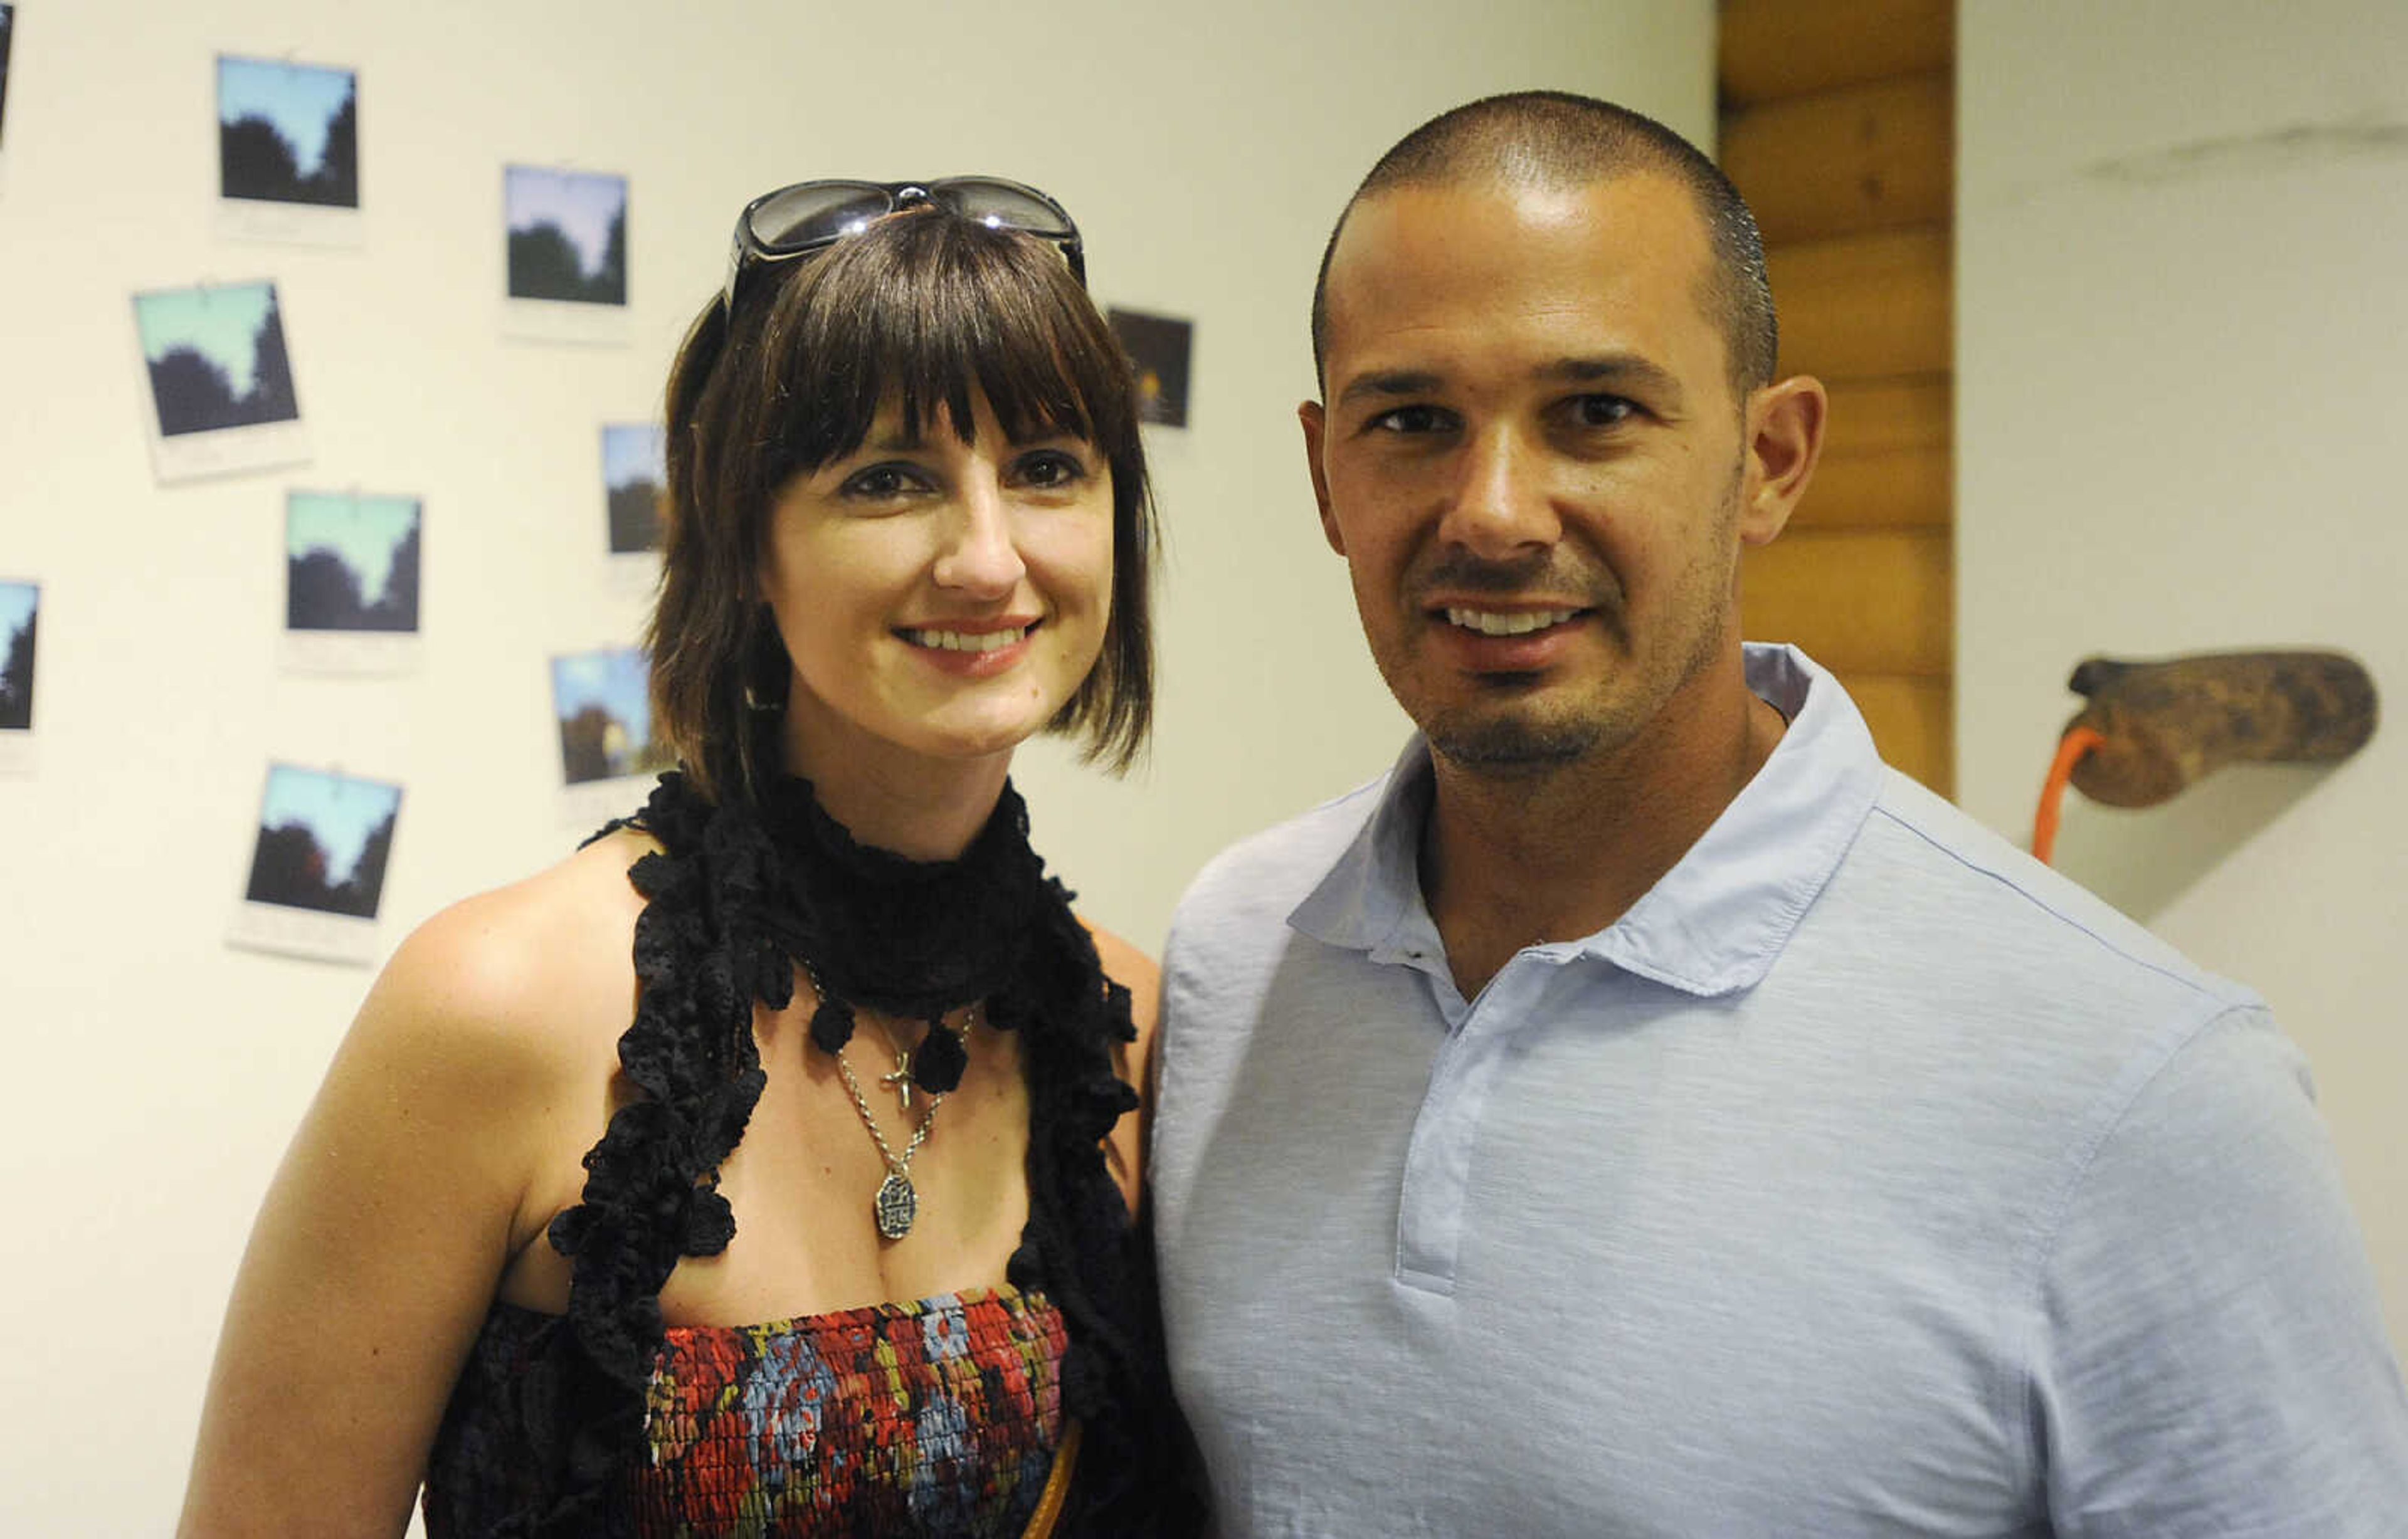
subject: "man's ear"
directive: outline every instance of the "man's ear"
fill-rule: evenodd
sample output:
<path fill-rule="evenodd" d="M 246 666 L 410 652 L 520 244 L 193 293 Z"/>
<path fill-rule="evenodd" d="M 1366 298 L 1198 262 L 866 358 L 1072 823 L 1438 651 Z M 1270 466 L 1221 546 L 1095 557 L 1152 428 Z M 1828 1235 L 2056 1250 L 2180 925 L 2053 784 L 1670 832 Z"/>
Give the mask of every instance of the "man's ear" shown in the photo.
<path fill-rule="evenodd" d="M 1751 392 L 1744 421 L 1747 440 L 1739 532 L 1743 544 L 1768 544 L 1782 532 L 1808 486 L 1821 450 L 1828 410 L 1828 395 L 1820 381 L 1809 376 L 1795 376 Z"/>
<path fill-rule="evenodd" d="M 1309 471 L 1318 507 L 1325 538 L 1333 551 L 1343 557 L 1346 553 L 1341 536 L 1331 511 L 1331 502 L 1323 459 L 1323 449 L 1326 431 L 1326 414 L 1322 403 L 1308 400 L 1299 404 L 1297 415 L 1304 437 Z"/>

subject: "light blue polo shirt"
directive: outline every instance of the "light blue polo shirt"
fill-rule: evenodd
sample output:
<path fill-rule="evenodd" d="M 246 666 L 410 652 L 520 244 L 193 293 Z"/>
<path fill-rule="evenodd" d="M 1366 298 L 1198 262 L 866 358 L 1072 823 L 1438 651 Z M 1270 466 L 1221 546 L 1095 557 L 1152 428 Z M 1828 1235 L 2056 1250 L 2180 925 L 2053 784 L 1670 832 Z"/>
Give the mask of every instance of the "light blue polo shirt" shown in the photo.
<path fill-rule="evenodd" d="M 2408 1405 L 2302 1065 L 2253 994 L 2209 976 L 1881 763 L 1845 692 L 1794 649 L 1749 648 L 1749 685 L 1792 720 L 1770 761 L 1684 859 L 1617 923 L 1588 937 L 1525 948 L 1469 1002 L 1456 991 L 1415 876 L 1430 773 L 1418 741 L 1386 777 L 1224 853 L 1190 889 L 1167 946 L 1160 1085 L 1151 1173 L 1173 1369 L 1227 1534 L 1901 1535 L 2397 1535 L 2408 1532 Z"/>

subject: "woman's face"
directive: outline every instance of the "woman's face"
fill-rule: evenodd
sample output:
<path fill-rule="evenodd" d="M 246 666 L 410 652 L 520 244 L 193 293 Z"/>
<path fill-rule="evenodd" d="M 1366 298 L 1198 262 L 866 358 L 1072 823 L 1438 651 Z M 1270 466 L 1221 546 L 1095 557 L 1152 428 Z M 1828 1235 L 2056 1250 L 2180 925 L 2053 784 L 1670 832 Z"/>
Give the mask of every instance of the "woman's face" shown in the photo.
<path fill-rule="evenodd" d="M 820 780 L 833 764 L 877 764 L 896 749 L 925 759 L 961 761 L 1002 755 L 1045 725 L 1069 700 L 1098 658 L 1110 612 L 1113 552 L 1113 493 L 1108 463 L 1088 441 L 1057 435 L 1010 444 L 983 396 L 976 396 L 973 442 L 962 444 L 939 412 L 916 442 L 905 435 L 899 405 L 890 400 L 853 452 L 792 479 L 774 498 L 767 529 L 762 583 L 795 670 L 786 736 L 795 770 Z"/>

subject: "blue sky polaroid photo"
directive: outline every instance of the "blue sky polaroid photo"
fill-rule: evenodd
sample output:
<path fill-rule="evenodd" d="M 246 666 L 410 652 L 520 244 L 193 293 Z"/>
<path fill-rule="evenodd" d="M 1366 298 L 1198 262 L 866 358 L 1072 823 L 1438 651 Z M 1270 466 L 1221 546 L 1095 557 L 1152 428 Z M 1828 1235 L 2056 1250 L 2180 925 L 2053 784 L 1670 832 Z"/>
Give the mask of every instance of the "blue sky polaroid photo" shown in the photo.
<path fill-rule="evenodd" d="M 631 810 L 641 801 L 648 777 L 674 765 L 668 749 L 653 741 L 647 656 L 640 648 L 623 647 L 554 656 L 551 661 L 553 714 L 561 755 L 563 821 L 574 824 L 595 824 Z"/>
<path fill-rule="evenodd" d="M 296 463 L 308 453 L 275 285 L 263 280 L 136 293 L 133 299 L 137 335 L 147 377 L 154 467 L 163 481 Z"/>
<path fill-rule="evenodd" d="M 0 155 L 5 155 L 7 145 L 7 105 L 15 7 L 5 0 L 0 0 Z"/>
<path fill-rule="evenodd" d="M 509 164 L 504 171 L 506 330 L 511 335 L 556 340 L 624 343 L 627 338 L 628 272 L 626 236 L 629 197 L 628 178 L 614 174 Z"/>
<path fill-rule="evenodd" d="M 284 548 L 286 580 L 284 658 L 287 667 L 310 672 L 384 674 L 410 671 L 418 663 L 423 520 L 422 501 L 414 496 L 297 491 L 287 492 Z"/>
<path fill-rule="evenodd" d="M 376 929 L 402 794 L 400 784 L 285 763 L 269 765 L 250 866 L 230 941 L 245 948 L 346 962 L 365 962 L 374 954 Z"/>
<path fill-rule="evenodd" d="M 552 695 L 562 753 L 563 784 L 573 785 L 600 779 L 644 776 L 671 766 L 668 758 L 652 741 L 648 660 L 640 648 L 619 648 L 557 656 L 552 659 Z"/>
<path fill-rule="evenodd" d="M 237 237 L 349 245 L 361 243 L 358 78 L 353 69 L 221 54 L 215 61 L 221 233 Z"/>
<path fill-rule="evenodd" d="M 0 773 L 27 773 L 32 767 L 31 747 L 35 723 L 36 645 L 40 589 L 35 582 L 0 578 Z"/>
<path fill-rule="evenodd" d="M 658 424 L 607 424 L 600 429 L 608 549 L 612 555 L 642 555 L 657 552 L 661 534 L 659 506 L 666 483 L 664 432 Z"/>

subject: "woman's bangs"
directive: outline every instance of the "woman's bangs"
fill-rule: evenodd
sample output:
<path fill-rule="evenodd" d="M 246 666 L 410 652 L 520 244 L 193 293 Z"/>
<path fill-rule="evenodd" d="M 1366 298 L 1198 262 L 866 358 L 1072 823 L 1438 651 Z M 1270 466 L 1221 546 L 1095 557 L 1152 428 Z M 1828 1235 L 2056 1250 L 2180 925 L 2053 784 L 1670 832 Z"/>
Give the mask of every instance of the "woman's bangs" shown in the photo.
<path fill-rule="evenodd" d="M 853 451 L 867 439 L 884 403 L 895 402 L 906 439 L 920 442 L 942 422 L 963 443 L 973 441 L 975 398 L 982 394 L 1010 443 L 1060 435 L 1095 442 L 1099 435 L 1089 402 L 1111 401 L 1111 357 L 1094 358 L 1098 338 L 1084 335 L 1077 318 L 1085 301 L 1056 254 L 1032 240 L 944 219 L 904 216 L 892 221 L 895 231 L 878 230 L 833 249 L 820 271 L 781 297 L 781 311 L 809 306 L 790 347 L 769 349 L 771 367 L 784 376 L 776 435 L 795 456 L 794 470 L 814 469 Z"/>

